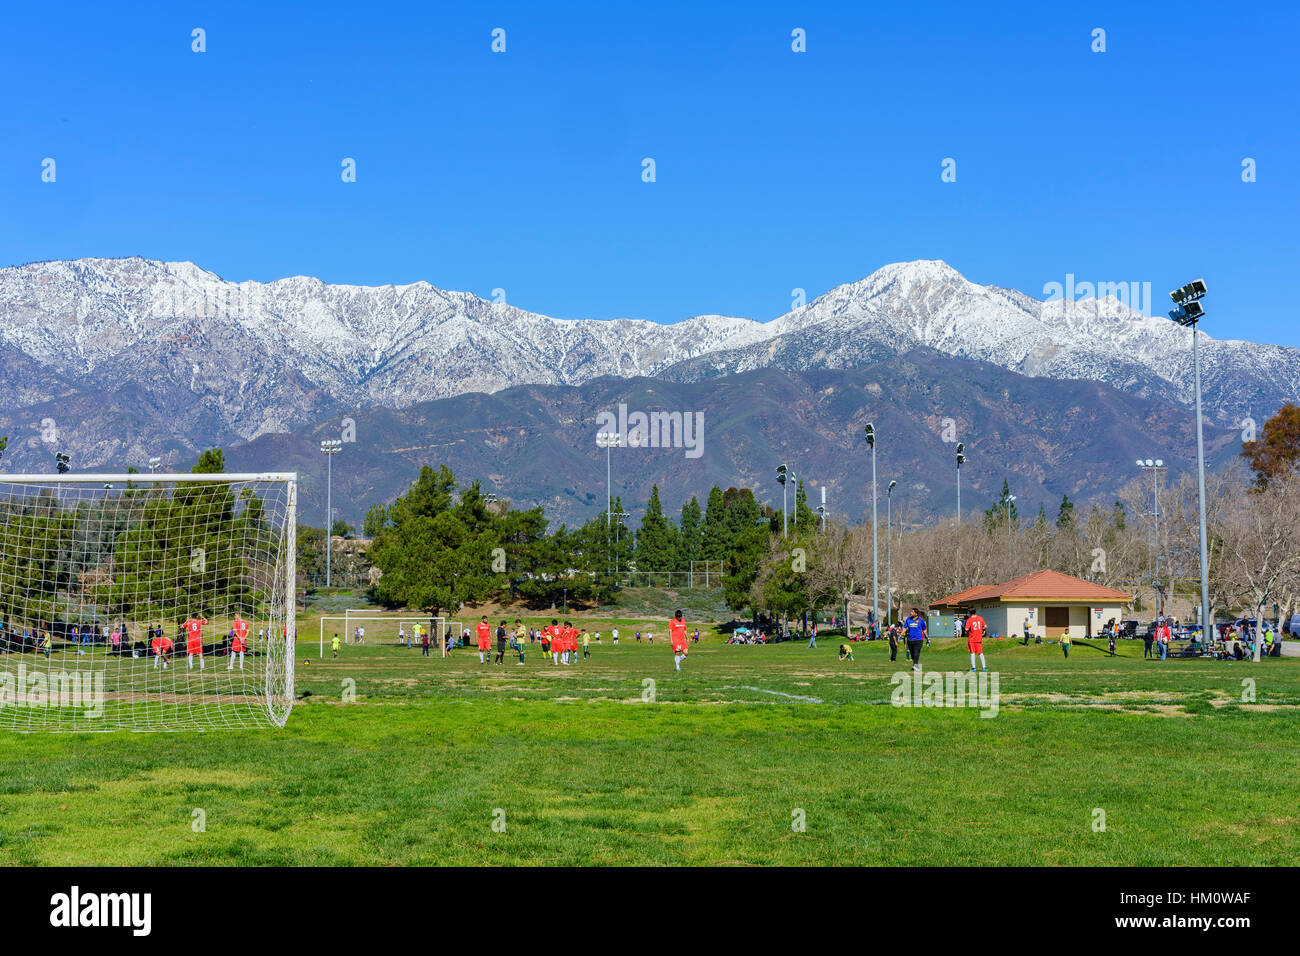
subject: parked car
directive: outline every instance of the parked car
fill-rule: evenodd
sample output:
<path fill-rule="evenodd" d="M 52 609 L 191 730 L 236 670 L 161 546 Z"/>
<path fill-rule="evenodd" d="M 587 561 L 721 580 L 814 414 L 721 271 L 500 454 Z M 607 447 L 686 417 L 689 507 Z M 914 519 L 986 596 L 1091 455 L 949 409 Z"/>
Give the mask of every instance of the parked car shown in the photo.
<path fill-rule="evenodd" d="M 1289 634 L 1290 636 L 1300 638 L 1300 612 L 1291 617 L 1289 621 L 1285 624 L 1283 629 L 1285 634 Z"/>

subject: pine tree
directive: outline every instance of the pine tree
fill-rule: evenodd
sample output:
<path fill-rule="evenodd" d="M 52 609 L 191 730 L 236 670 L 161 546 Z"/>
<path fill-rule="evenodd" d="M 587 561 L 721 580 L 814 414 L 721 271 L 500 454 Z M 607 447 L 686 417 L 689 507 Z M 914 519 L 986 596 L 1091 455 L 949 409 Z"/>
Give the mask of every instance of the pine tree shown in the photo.
<path fill-rule="evenodd" d="M 661 571 L 672 570 L 675 556 L 675 544 L 672 526 L 663 513 L 657 483 L 652 490 L 636 541 L 636 563 L 639 571 Z"/>
<path fill-rule="evenodd" d="M 700 548 L 702 560 L 719 561 L 726 559 L 728 551 L 728 540 L 726 524 L 727 512 L 723 491 L 715 484 L 708 495 L 701 536 Z"/>
<path fill-rule="evenodd" d="M 696 497 L 692 496 L 682 507 L 679 523 L 680 549 L 679 563 L 682 570 L 690 570 L 691 562 L 701 560 L 702 523 L 702 511 Z"/>
<path fill-rule="evenodd" d="M 802 479 L 798 479 L 795 500 L 794 529 L 795 533 L 801 535 L 816 529 L 819 521 L 814 511 L 808 506 L 807 493 Z"/>
<path fill-rule="evenodd" d="M 1069 500 L 1068 495 L 1063 494 L 1062 501 L 1058 510 L 1058 515 L 1056 520 L 1056 524 L 1059 529 L 1065 529 L 1073 524 L 1075 507 L 1074 503 Z"/>

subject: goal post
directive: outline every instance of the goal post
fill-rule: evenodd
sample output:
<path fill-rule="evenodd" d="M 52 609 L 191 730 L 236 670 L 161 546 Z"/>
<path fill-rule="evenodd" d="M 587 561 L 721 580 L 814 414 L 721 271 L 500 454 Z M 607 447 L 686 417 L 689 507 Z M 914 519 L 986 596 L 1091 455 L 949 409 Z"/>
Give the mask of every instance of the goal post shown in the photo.
<path fill-rule="evenodd" d="M 413 647 L 419 645 L 412 637 L 415 625 L 419 625 L 423 631 L 433 632 L 429 629 L 444 619 L 421 614 L 385 614 L 363 613 L 374 609 L 348 610 L 341 614 L 324 614 L 319 619 L 320 628 L 319 645 L 322 658 L 326 644 L 326 622 L 334 622 L 328 626 L 340 628 L 330 632 L 330 644 L 336 634 L 342 644 L 353 646 L 357 644 L 356 628 L 375 623 L 386 625 L 381 631 L 371 630 L 362 638 L 368 642 L 378 644 L 390 639 L 395 645 L 406 646 L 402 636 L 403 630 L 407 639 L 411 639 Z"/>
<path fill-rule="evenodd" d="M 221 731 L 285 726 L 294 702 L 297 477 L 295 473 L 133 474 L 0 474 L 0 729 L 19 731 Z"/>

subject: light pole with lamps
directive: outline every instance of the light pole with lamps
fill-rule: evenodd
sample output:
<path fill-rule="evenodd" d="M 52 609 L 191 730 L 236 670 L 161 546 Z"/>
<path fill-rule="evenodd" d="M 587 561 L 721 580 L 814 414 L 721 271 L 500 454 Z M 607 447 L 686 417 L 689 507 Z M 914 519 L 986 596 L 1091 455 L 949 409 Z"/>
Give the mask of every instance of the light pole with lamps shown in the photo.
<path fill-rule="evenodd" d="M 1017 496 L 1012 494 L 1008 494 L 1006 502 L 1008 533 L 1008 542 L 1010 542 L 1011 536 L 1011 508 L 1013 503 L 1017 500 Z"/>
<path fill-rule="evenodd" d="M 1198 326 L 1205 313 L 1200 301 L 1208 291 L 1204 279 L 1198 279 L 1169 293 L 1177 307 L 1168 314 L 1179 324 L 1192 329 L 1197 445 L 1200 554 L 1202 648 L 1208 648 L 1214 623 L 1209 602 L 1207 529 L 1203 430 L 1202 423 L 1201 373 L 1198 346 Z M 1256 660 L 1259 659 L 1259 642 L 1256 641 Z"/>
<path fill-rule="evenodd" d="M 873 593 L 872 616 L 877 628 L 879 624 L 878 583 L 878 520 L 877 497 L 876 468 L 876 432 L 872 421 L 865 424 L 865 439 L 871 451 L 872 465 L 872 527 L 873 549 Z"/>
<path fill-rule="evenodd" d="M 326 588 L 331 587 L 332 531 L 332 457 L 341 451 L 342 440 L 323 440 L 320 444 L 321 451 L 327 457 L 327 519 L 326 523 L 327 543 L 327 571 Z"/>
<path fill-rule="evenodd" d="M 611 449 L 622 445 L 622 433 L 602 431 L 597 434 L 596 439 L 598 447 L 604 448 L 607 453 L 607 530 L 610 526 L 611 522 L 610 512 L 612 509 L 611 454 Z"/>
<path fill-rule="evenodd" d="M 611 517 L 618 520 L 619 524 L 614 527 L 614 574 L 618 575 L 618 551 L 619 533 L 623 526 L 623 522 L 630 517 L 629 513 L 621 511 L 616 513 L 613 513 Z"/>
<path fill-rule="evenodd" d="M 887 604 L 884 624 L 888 625 L 892 611 L 892 493 L 897 484 L 897 480 L 891 480 L 887 488 L 887 575 L 886 588 Z"/>
<path fill-rule="evenodd" d="M 957 488 L 957 522 L 959 526 L 961 522 L 961 466 L 966 462 L 967 458 L 964 453 L 964 443 L 958 441 L 956 450 Z"/>
<path fill-rule="evenodd" d="M 782 485 L 783 493 L 783 538 L 787 537 L 788 533 L 787 508 L 787 487 L 789 482 L 795 479 L 794 474 L 785 463 L 778 465 L 777 472 L 777 480 Z"/>
<path fill-rule="evenodd" d="M 151 474 L 154 474 L 161 463 L 161 456 L 153 456 L 148 459 L 148 466 Z"/>
<path fill-rule="evenodd" d="M 1155 585 L 1157 605 L 1157 620 L 1161 615 L 1161 590 L 1159 584 L 1159 569 L 1161 558 L 1159 539 L 1158 473 L 1165 468 L 1162 459 L 1137 459 L 1137 466 L 1143 470 L 1148 470 L 1152 473 L 1153 481 L 1153 520 L 1154 524 L 1153 549 L 1155 564 Z"/>

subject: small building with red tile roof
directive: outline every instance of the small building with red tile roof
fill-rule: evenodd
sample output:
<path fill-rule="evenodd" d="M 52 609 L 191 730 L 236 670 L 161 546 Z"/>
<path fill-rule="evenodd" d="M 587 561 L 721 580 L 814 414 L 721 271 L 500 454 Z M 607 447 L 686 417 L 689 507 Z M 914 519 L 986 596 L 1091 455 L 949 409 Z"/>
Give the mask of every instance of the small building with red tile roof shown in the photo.
<path fill-rule="evenodd" d="M 986 620 L 989 633 L 1006 637 L 1025 634 L 1048 639 L 1057 639 L 1068 632 L 1072 638 L 1097 636 L 1111 620 L 1119 621 L 1124 618 L 1125 606 L 1132 603 L 1132 594 L 1051 570 L 1040 570 L 999 584 L 973 587 L 947 596 L 931 603 L 931 609 L 964 615 L 977 611 Z"/>

